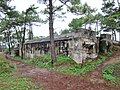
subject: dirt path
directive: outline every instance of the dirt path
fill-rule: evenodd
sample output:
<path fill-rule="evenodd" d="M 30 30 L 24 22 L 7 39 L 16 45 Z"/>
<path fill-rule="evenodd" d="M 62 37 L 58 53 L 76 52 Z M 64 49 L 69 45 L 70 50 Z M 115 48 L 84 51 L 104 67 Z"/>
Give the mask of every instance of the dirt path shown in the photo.
<path fill-rule="evenodd" d="M 110 83 L 103 79 L 102 76 L 102 71 L 103 67 L 107 65 L 108 64 L 112 64 L 120 62 L 120 51 L 118 50 L 119 51 L 115 51 L 110 57 L 106 58 L 106 60 L 102 63 L 98 65 L 96 69 L 93 70 L 88 72 L 88 73 L 85 74 L 86 78 L 87 79 L 95 83 L 106 83 L 108 85 L 109 84 L 110 86 Z M 118 87 L 120 87 L 119 85 Z M 120 90 L 119 88 L 118 90 Z M 88 77 L 89 77 L 89 78 L 88 79 Z"/>
<path fill-rule="evenodd" d="M 112 86 L 106 84 L 104 81 L 98 82 L 97 81 L 95 82 L 89 79 L 80 78 L 80 77 L 72 75 L 68 75 L 56 72 L 49 69 L 35 67 L 33 66 L 20 61 L 15 60 L 11 60 L 12 62 L 12 63 L 16 64 L 16 66 L 18 69 L 18 73 L 22 75 L 31 79 L 37 86 L 42 87 L 46 90 L 120 90 L 120 89 L 118 89 Z M 91 72 L 91 74 L 92 74 L 97 72 Z M 95 77 L 89 77 L 92 78 L 97 78 Z M 96 74 L 92 75 L 95 76 L 95 75 Z M 99 72 L 98 73 L 99 75 Z M 99 80 L 99 77 L 98 78 Z"/>

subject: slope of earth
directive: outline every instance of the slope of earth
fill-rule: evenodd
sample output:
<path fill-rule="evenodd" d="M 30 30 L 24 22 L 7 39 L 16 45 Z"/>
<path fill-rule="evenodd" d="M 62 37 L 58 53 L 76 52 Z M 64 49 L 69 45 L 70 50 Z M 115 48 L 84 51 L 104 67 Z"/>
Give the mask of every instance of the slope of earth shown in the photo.
<path fill-rule="evenodd" d="M 106 61 L 99 65 L 98 65 L 96 69 L 91 71 L 86 74 L 85 75 L 86 78 L 82 78 L 78 76 L 72 75 L 68 75 L 56 72 L 49 69 L 41 68 L 36 67 L 25 63 L 21 61 L 11 59 L 10 57 L 9 60 L 11 60 L 12 63 L 16 64 L 17 69 L 19 70 L 16 72 L 24 76 L 25 77 L 27 77 L 31 79 L 37 86 L 42 87 L 46 90 L 120 90 L 117 87 L 110 85 L 104 80 L 102 79 L 101 74 L 102 67 L 106 65 L 106 64 L 111 62 L 113 57 L 118 58 L 116 57 L 120 58 L 120 51 L 116 51 L 111 57 L 108 58 L 110 59 L 106 59 Z"/>
<path fill-rule="evenodd" d="M 102 76 L 102 71 L 104 67 L 105 66 L 111 64 L 113 64 L 120 63 L 120 49 L 116 50 L 115 50 L 112 55 L 106 58 L 106 60 L 97 66 L 96 69 L 90 71 L 84 74 L 84 77 L 87 77 L 85 78 L 95 83 L 106 83 L 108 85 L 112 85 L 111 82 L 109 82 L 103 79 Z M 117 85 L 117 87 L 120 88 L 120 85 Z M 117 89 L 119 90 L 120 90 L 120 89 Z"/>

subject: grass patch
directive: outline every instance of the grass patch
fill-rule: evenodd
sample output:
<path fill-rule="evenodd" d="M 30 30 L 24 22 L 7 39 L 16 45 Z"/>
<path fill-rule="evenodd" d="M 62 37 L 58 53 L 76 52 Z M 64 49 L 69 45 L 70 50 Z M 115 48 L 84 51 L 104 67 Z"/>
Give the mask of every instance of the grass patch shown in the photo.
<path fill-rule="evenodd" d="M 102 74 L 103 72 L 103 78 L 110 81 L 115 82 L 115 83 L 120 82 L 120 63 L 115 63 L 117 64 L 112 64 L 106 65 L 103 69 Z"/>
<path fill-rule="evenodd" d="M 61 72 L 71 74 L 79 75 L 80 73 L 84 73 L 91 70 L 96 68 L 96 64 L 97 65 L 104 61 L 105 60 L 105 56 L 98 56 L 100 57 L 96 60 L 92 61 L 93 60 L 88 61 L 82 65 L 75 64 L 71 64 L 71 65 L 66 67 L 62 67 L 52 68 L 55 70 L 59 72 Z"/>
<path fill-rule="evenodd" d="M 20 77 L 10 74 L 9 74 L 3 73 L 5 74 L 0 75 L 0 90 L 41 90 L 35 86 L 28 78 Z"/>
<path fill-rule="evenodd" d="M 52 67 L 51 62 L 51 55 L 49 54 L 45 54 L 38 57 L 36 57 L 30 60 L 23 59 L 22 61 L 26 62 L 30 64 L 44 68 L 50 68 L 56 71 L 69 74 L 80 75 L 82 73 L 84 73 L 91 70 L 96 68 L 97 66 L 98 65 L 103 62 L 106 58 L 106 57 L 111 56 L 113 52 L 111 51 L 107 53 L 102 55 L 99 55 L 97 59 L 95 60 L 89 60 L 83 64 L 81 65 L 82 64 L 77 64 L 71 59 L 73 58 L 63 55 L 57 55 L 56 59 L 57 59 L 56 63 L 55 63 L 54 67 Z M 21 60 L 21 59 L 20 57 L 18 57 L 14 59 L 18 59 Z"/>
<path fill-rule="evenodd" d="M 90 60 L 86 62 L 82 65 L 77 64 L 71 59 L 73 58 L 63 55 L 57 55 L 57 60 L 54 66 L 55 67 L 52 67 L 51 62 L 51 55 L 49 54 L 46 54 L 42 55 L 38 57 L 36 57 L 30 60 L 26 60 L 22 60 L 26 62 L 27 61 L 27 63 L 37 66 L 44 68 L 50 68 L 56 71 L 64 73 L 79 75 L 80 73 L 84 73 L 91 70 L 96 68 L 97 65 L 104 61 L 106 57 L 101 55 L 102 56 L 99 56 L 97 60 Z"/>
<path fill-rule="evenodd" d="M 49 54 L 46 54 L 42 55 L 38 57 L 36 57 L 34 58 L 29 61 L 28 62 L 28 63 L 41 67 L 48 68 L 52 67 L 51 60 L 51 55 Z M 54 66 L 58 66 L 70 63 L 74 63 L 74 62 L 71 57 L 70 57 L 63 55 L 57 55 L 56 58 L 56 62 Z"/>
<path fill-rule="evenodd" d="M 4 57 L 0 56 L 0 75 L 4 73 L 11 73 L 12 71 L 15 67 Z"/>
<path fill-rule="evenodd" d="M 45 54 L 43 55 L 42 55 L 38 57 L 36 57 L 30 60 L 29 63 L 33 65 L 41 67 L 46 67 L 44 68 L 48 67 L 47 68 L 51 67 L 51 56 L 49 54 Z"/>
<path fill-rule="evenodd" d="M 0 90 L 41 90 L 43 89 L 39 89 L 27 78 L 21 77 L 18 75 L 14 75 L 13 73 L 15 70 L 15 66 L 14 65 L 10 63 L 11 62 L 5 59 L 7 58 L 0 56 Z"/>
<path fill-rule="evenodd" d="M 23 61 L 28 63 L 29 61 L 29 59 L 24 59 L 26 58 L 22 59 L 21 58 L 20 56 L 15 56 L 13 57 L 16 61 L 17 60 Z"/>
<path fill-rule="evenodd" d="M 112 51 L 116 51 L 120 50 L 120 46 L 113 46 Z"/>

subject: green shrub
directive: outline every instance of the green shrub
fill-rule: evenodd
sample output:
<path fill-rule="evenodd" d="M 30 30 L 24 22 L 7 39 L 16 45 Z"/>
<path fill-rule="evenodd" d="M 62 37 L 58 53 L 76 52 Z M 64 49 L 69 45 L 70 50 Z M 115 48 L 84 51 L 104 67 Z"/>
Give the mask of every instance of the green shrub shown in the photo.
<path fill-rule="evenodd" d="M 106 65 L 103 69 L 102 74 L 103 72 L 103 78 L 110 81 L 115 82 L 119 82 L 120 80 L 120 63 L 115 63 L 117 64 L 112 64 Z"/>
<path fill-rule="evenodd" d="M 116 78 L 110 74 L 103 74 L 103 78 L 110 81 L 115 82 L 116 80 Z"/>
<path fill-rule="evenodd" d="M 103 78 L 107 80 L 113 81 L 114 82 L 115 81 L 115 77 L 112 76 L 114 67 L 112 66 L 114 65 L 108 65 L 104 67 L 102 72 L 103 74 Z"/>
<path fill-rule="evenodd" d="M 57 65 L 61 64 L 74 63 L 73 59 L 71 57 L 61 54 L 62 55 L 57 55 L 56 60 L 57 60 L 56 63 Z"/>
<path fill-rule="evenodd" d="M 36 57 L 30 60 L 30 63 L 34 65 L 36 65 L 40 67 L 51 67 L 51 59 L 50 54 L 46 54 L 42 55 L 38 57 Z"/>
<path fill-rule="evenodd" d="M 17 60 L 19 60 L 23 61 L 27 63 L 29 62 L 29 59 L 28 59 L 23 58 L 22 60 L 20 56 L 14 56 L 13 58 Z"/>
<path fill-rule="evenodd" d="M 86 72 L 91 70 L 97 67 L 95 66 L 97 65 L 104 61 L 106 57 L 104 56 L 99 56 L 97 60 L 89 61 L 88 61 L 82 65 L 82 66 L 75 63 L 72 59 L 73 58 L 63 55 L 57 55 L 56 60 L 57 58 L 57 60 L 54 66 L 58 66 L 54 68 L 51 69 L 58 71 L 58 72 L 62 72 L 72 74 L 78 74 Z M 29 63 L 30 63 L 37 66 L 41 67 L 45 67 L 50 68 L 52 66 L 51 63 L 51 55 L 49 54 L 44 54 L 46 55 L 42 55 L 38 57 L 32 58 L 34 59 L 31 59 Z"/>
<path fill-rule="evenodd" d="M 86 62 L 82 65 L 79 65 L 74 62 L 75 61 L 71 59 L 73 58 L 63 55 L 57 55 L 56 58 L 57 59 L 54 65 L 55 67 L 51 69 L 58 71 L 58 72 L 62 72 L 72 74 L 78 74 L 86 72 L 96 68 L 97 65 L 101 63 L 105 60 L 106 56 L 99 55 L 101 56 L 97 57 L 99 58 L 95 60 L 91 60 Z M 35 65 L 41 67 L 50 68 L 52 67 L 51 62 L 51 55 L 49 54 L 46 54 L 42 55 L 38 57 L 36 57 L 30 60 L 27 60 L 24 62 L 28 61 L 26 62 L 29 63 L 33 65 Z"/>
<path fill-rule="evenodd" d="M 65 67 L 61 67 L 53 68 L 54 70 L 65 73 L 79 75 L 80 73 L 84 73 L 91 70 L 96 68 L 96 64 L 97 65 L 104 61 L 106 57 L 104 56 L 98 56 L 100 57 L 96 60 L 92 61 L 93 60 L 88 61 L 82 65 L 77 64 L 73 64 L 69 66 Z"/>
<path fill-rule="evenodd" d="M 120 78 L 120 63 L 116 63 L 115 65 L 114 63 L 114 68 L 113 75 L 114 75 Z"/>
<path fill-rule="evenodd" d="M 116 51 L 120 50 L 120 46 L 113 46 L 112 51 Z"/>
<path fill-rule="evenodd" d="M 42 67 L 51 67 L 52 66 L 51 61 L 51 55 L 49 54 L 46 54 L 42 55 L 38 57 L 36 57 L 30 60 L 30 63 L 34 65 L 36 65 Z M 64 64 L 69 62 L 72 61 L 73 61 L 70 57 L 63 55 L 57 55 L 56 57 L 56 61 L 55 65 L 60 65 L 64 63 Z"/>
<path fill-rule="evenodd" d="M 111 49 L 110 51 L 106 53 L 106 56 L 111 56 L 113 52 Z"/>
<path fill-rule="evenodd" d="M 10 62 L 5 59 L 5 57 L 0 56 L 0 74 L 7 73 L 13 72 L 12 71 L 14 67 Z"/>

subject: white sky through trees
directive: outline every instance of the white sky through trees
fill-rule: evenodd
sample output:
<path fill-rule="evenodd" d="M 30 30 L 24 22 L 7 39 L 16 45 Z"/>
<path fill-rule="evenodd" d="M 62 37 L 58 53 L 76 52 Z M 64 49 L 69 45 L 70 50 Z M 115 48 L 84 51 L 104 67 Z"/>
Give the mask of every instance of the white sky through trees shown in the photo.
<path fill-rule="evenodd" d="M 16 10 L 20 11 L 20 12 L 25 10 L 26 9 L 31 5 L 35 4 L 35 6 L 39 7 L 38 11 L 43 9 L 43 11 L 45 6 L 38 3 L 37 4 L 37 0 L 13 0 L 10 5 L 15 6 L 16 6 Z M 59 33 L 61 30 L 62 28 L 62 30 L 66 28 L 68 28 L 68 24 L 70 23 L 72 19 L 76 17 L 76 16 L 70 13 L 68 13 L 66 14 L 67 18 L 64 18 L 64 21 L 60 20 L 55 20 L 54 23 L 54 27 L 55 31 Z M 49 35 L 49 31 L 48 22 L 45 26 L 45 24 L 41 24 L 41 26 L 37 27 L 38 26 L 33 26 L 33 32 L 34 36 L 48 36 Z M 93 8 L 97 8 L 99 12 L 100 10 L 100 9 L 102 6 L 102 0 L 81 0 L 82 4 L 83 3 L 87 2 L 89 6 L 91 6 Z"/>

